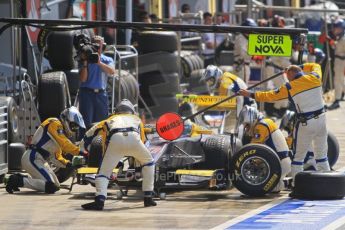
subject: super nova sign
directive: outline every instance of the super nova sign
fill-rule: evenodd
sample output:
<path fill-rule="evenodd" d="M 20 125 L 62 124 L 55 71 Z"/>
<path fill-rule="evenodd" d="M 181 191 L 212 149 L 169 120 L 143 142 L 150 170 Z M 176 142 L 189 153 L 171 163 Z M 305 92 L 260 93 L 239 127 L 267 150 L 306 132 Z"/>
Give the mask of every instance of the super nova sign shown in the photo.
<path fill-rule="evenodd" d="M 273 56 L 291 56 L 292 46 L 292 40 L 290 36 L 288 35 L 280 35 L 258 34 L 249 34 L 248 45 L 248 54 L 250 55 Z"/>

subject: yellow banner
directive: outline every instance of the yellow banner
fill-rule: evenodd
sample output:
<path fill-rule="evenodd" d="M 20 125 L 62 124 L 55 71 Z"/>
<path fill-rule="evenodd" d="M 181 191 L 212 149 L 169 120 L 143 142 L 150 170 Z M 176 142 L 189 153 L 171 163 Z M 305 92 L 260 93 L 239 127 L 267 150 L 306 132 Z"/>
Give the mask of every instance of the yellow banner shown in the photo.
<path fill-rule="evenodd" d="M 289 56 L 290 58 L 292 51 L 292 40 L 290 36 L 291 35 L 279 35 L 259 34 L 249 34 L 248 45 L 248 54 L 250 55 L 273 56 Z"/>
<path fill-rule="evenodd" d="M 228 97 L 226 96 L 220 96 L 200 95 L 192 95 L 194 94 L 188 95 L 178 94 L 177 93 L 176 98 L 182 100 L 182 101 L 194 104 L 200 107 L 208 107 Z M 215 107 L 210 109 L 211 110 L 227 110 L 236 109 L 236 98 L 232 98 L 232 99 L 226 101 Z"/>

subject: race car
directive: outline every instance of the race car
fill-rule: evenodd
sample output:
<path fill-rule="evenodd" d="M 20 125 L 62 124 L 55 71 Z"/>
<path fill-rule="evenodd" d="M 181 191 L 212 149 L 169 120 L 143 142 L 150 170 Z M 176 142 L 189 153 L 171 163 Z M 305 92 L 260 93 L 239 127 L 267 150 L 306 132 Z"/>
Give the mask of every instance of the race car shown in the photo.
<path fill-rule="evenodd" d="M 238 140 L 232 135 L 214 135 L 203 134 L 193 137 L 183 137 L 173 141 L 167 141 L 160 138 L 151 138 L 148 147 L 155 161 L 155 190 L 158 195 L 163 191 L 171 189 L 209 189 L 213 190 L 226 189 L 232 184 L 244 194 L 251 196 L 262 196 L 271 191 L 279 181 L 281 170 L 278 156 L 267 146 L 256 144 L 252 144 L 242 147 Z M 132 157 L 127 157 L 122 160 L 114 170 L 109 185 L 120 190 L 122 195 L 126 194 L 129 189 L 141 189 L 141 168 Z M 94 185 L 95 175 L 102 157 L 102 149 L 100 137 L 96 137 L 91 144 L 90 155 L 87 166 L 77 170 L 72 184 L 89 184 Z"/>

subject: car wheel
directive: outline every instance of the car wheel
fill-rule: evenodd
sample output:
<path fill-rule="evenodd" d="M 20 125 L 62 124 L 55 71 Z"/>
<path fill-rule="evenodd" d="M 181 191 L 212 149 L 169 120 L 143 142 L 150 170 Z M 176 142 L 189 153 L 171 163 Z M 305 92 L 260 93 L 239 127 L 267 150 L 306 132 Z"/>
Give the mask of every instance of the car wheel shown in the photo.
<path fill-rule="evenodd" d="M 90 148 L 90 152 L 88 160 L 88 167 L 99 167 L 102 160 L 103 152 L 102 139 L 99 135 L 92 140 Z"/>
<path fill-rule="evenodd" d="M 233 155 L 231 162 L 231 178 L 234 185 L 239 191 L 246 195 L 255 197 L 262 196 L 271 191 L 278 183 L 280 179 L 281 175 L 281 169 L 279 157 L 277 155 L 272 149 L 267 146 L 260 144 L 249 144 L 242 147 L 238 152 Z"/>
<path fill-rule="evenodd" d="M 333 133 L 329 132 L 328 131 L 328 136 L 327 140 L 328 144 L 328 150 L 327 154 L 330 167 L 333 167 L 336 163 L 338 159 L 339 155 L 339 144 L 337 139 Z"/>

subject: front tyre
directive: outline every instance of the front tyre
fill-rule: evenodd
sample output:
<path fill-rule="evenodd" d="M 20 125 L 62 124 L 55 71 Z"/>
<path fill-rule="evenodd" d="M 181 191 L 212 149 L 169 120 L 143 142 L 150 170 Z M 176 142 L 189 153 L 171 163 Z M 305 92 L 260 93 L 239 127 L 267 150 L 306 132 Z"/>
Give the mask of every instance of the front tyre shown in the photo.
<path fill-rule="evenodd" d="M 235 153 L 231 161 L 231 178 L 234 185 L 239 191 L 246 195 L 255 197 L 262 196 L 271 191 L 278 183 L 280 179 L 281 175 L 281 167 L 279 158 L 273 150 L 267 146 L 260 144 L 247 144 L 240 149 L 237 153 Z"/>

